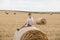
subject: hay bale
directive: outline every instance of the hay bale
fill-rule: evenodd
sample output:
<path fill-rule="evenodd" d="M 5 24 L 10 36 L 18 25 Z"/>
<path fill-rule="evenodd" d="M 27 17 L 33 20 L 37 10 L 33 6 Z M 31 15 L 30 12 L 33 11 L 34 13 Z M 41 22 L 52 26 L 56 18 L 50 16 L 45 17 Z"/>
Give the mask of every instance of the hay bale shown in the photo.
<path fill-rule="evenodd" d="M 13 14 L 16 15 L 16 13 Z"/>
<path fill-rule="evenodd" d="M 7 16 L 9 13 L 6 12 Z"/>
<path fill-rule="evenodd" d="M 45 18 L 39 18 L 36 20 L 36 24 L 41 25 L 45 25 L 47 22 Z"/>
<path fill-rule="evenodd" d="M 15 32 L 14 39 L 15 40 L 48 40 L 46 36 L 46 34 L 42 33 L 38 28 L 34 27 L 27 27 L 20 29 L 20 30 Z"/>
<path fill-rule="evenodd" d="M 52 11 L 51 13 L 50 11 L 50 15 L 53 15 Z"/>

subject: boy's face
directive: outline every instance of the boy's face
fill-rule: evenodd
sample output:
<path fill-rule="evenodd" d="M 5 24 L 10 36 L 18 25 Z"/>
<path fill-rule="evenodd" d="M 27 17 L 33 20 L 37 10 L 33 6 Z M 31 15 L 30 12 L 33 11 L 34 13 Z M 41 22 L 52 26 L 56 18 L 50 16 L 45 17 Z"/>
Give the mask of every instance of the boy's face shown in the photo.
<path fill-rule="evenodd" d="M 29 15 L 29 18 L 31 18 L 31 15 Z"/>

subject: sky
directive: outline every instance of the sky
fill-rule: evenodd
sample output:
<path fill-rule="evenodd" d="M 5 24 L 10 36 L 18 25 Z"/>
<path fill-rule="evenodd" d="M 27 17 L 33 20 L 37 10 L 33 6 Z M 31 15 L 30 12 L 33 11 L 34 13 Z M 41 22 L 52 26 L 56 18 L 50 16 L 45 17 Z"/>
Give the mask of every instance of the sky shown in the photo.
<path fill-rule="evenodd" d="M 36 12 L 45 11 L 60 11 L 60 0 L 0 0 L 0 10 L 12 10 L 25 11 L 38 11 Z"/>

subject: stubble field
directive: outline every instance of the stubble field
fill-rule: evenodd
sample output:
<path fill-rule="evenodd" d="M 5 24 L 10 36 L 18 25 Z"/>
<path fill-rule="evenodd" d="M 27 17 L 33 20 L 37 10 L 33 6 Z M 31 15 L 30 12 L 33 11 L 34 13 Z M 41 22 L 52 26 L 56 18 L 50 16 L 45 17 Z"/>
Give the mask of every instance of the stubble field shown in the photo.
<path fill-rule="evenodd" d="M 27 14 L 29 13 L 21 12 L 14 12 L 8 11 L 8 13 L 7 13 L 4 11 L 0 11 L 0 40 L 13 40 L 14 36 L 14 34 L 17 28 L 21 27 L 21 26 L 25 24 L 23 23 L 25 23 L 28 16 Z M 34 22 L 33 26 L 37 27 L 38 28 L 44 33 L 46 34 L 49 40 L 60 40 L 60 14 L 51 14 L 53 15 L 48 14 L 44 14 L 32 13 L 33 19 L 34 17 Z M 40 17 L 42 17 L 46 19 L 47 20 L 47 24 L 45 25 L 37 25 L 36 23 L 36 19 Z M 16 14 L 15 15 L 15 13 L 16 13 Z"/>

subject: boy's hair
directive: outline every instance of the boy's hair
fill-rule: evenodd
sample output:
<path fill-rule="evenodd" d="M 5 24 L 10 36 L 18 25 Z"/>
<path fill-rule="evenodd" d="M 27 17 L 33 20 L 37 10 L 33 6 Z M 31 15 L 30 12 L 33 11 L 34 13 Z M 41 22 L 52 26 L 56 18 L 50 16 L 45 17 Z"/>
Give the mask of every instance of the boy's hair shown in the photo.
<path fill-rule="evenodd" d="M 31 13 L 28 13 L 28 15 L 31 15 Z"/>

